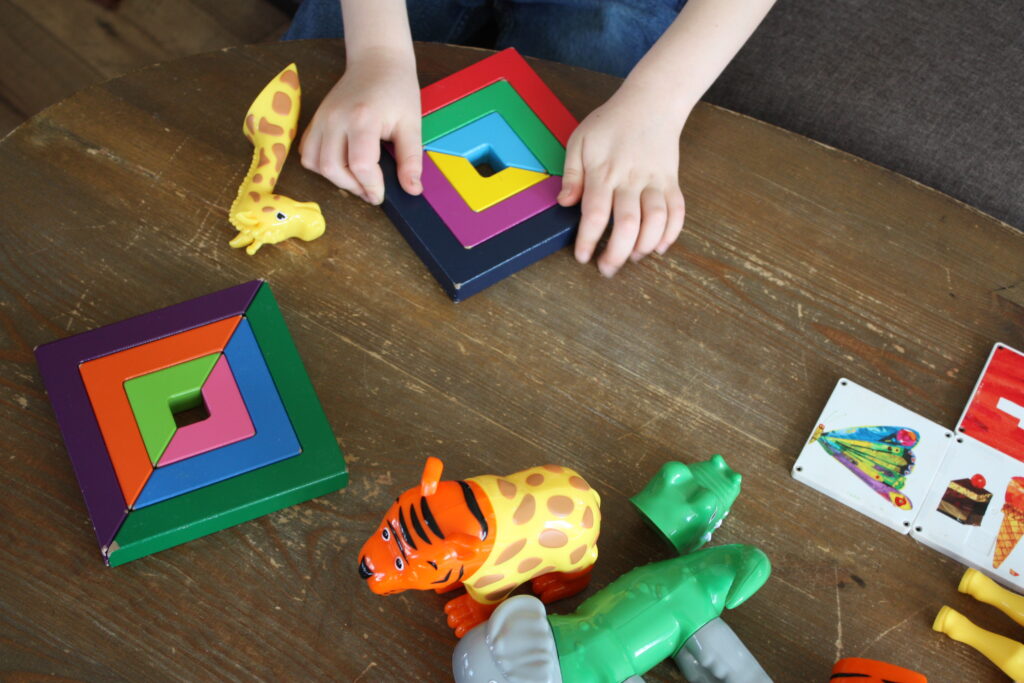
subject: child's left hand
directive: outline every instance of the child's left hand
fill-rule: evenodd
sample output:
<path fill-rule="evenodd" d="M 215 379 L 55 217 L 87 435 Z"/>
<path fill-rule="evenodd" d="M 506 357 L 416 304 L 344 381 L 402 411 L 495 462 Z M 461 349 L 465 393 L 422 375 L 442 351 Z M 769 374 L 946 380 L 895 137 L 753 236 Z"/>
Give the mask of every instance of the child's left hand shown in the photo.
<path fill-rule="evenodd" d="M 568 140 L 562 190 L 557 201 L 566 207 L 582 200 L 582 214 L 575 246 L 575 256 L 581 264 L 589 261 L 612 216 L 614 226 L 606 247 L 597 260 L 598 269 L 605 277 L 612 277 L 628 259 L 636 262 L 654 251 L 663 254 L 678 238 L 684 222 L 685 204 L 678 180 L 679 156 L 679 139 L 684 121 L 668 114 L 650 97 L 653 93 L 629 92 L 627 82 L 611 99 L 584 119 Z"/>

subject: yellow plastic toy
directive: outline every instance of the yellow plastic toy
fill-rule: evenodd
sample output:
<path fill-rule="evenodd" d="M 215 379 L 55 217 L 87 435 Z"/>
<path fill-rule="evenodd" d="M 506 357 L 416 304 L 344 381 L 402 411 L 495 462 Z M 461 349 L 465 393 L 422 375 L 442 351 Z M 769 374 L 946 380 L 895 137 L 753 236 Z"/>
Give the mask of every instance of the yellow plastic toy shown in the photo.
<path fill-rule="evenodd" d="M 475 212 L 480 212 L 548 178 L 548 174 L 510 166 L 486 177 L 481 176 L 467 158 L 431 151 L 426 152 L 430 158 L 471 209 Z"/>
<path fill-rule="evenodd" d="M 933 623 L 933 630 L 943 633 L 978 650 L 1015 681 L 1024 681 L 1024 644 L 977 626 L 962 614 L 944 605 L 938 613 Z M 980 601 L 995 606 L 1019 624 L 1024 625 L 1024 598 L 1000 586 L 992 580 L 974 569 L 967 569 L 958 587 L 959 592 L 971 595 Z"/>
<path fill-rule="evenodd" d="M 235 248 L 246 247 L 247 254 L 254 255 L 263 244 L 274 244 L 295 236 L 308 241 L 321 237 L 325 230 L 325 222 L 319 205 L 313 202 L 300 202 L 274 193 L 275 186 L 296 134 L 301 92 L 297 68 L 294 62 L 280 72 L 260 93 L 249 108 L 243 126 L 243 133 L 254 145 L 253 159 L 247 174 L 230 209 L 229 220 L 239 233 L 229 244 Z"/>

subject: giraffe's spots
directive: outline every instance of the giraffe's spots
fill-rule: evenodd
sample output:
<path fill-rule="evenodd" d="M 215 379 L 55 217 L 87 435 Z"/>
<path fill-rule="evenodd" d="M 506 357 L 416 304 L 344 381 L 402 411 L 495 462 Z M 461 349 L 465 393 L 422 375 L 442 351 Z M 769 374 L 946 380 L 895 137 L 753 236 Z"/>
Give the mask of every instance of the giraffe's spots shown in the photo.
<path fill-rule="evenodd" d="M 585 511 L 582 518 L 582 527 L 588 529 L 593 527 L 594 523 L 594 514 L 592 509 L 588 506 Z"/>
<path fill-rule="evenodd" d="M 289 69 L 280 75 L 280 81 L 296 90 L 299 88 L 299 79 L 297 73 L 294 69 Z"/>
<path fill-rule="evenodd" d="M 258 184 L 263 182 L 263 176 L 258 173 L 253 176 L 253 182 Z"/>
<path fill-rule="evenodd" d="M 569 480 L 570 485 L 577 489 L 582 491 L 586 491 L 590 490 L 590 487 L 585 480 L 578 476 L 572 476 Z"/>
<path fill-rule="evenodd" d="M 249 191 L 249 196 L 254 202 L 258 202 L 260 198 L 260 196 L 257 192 L 253 191 Z"/>
<path fill-rule="evenodd" d="M 295 128 L 291 128 L 289 132 L 289 138 L 293 141 L 296 135 L 296 130 Z"/>
<path fill-rule="evenodd" d="M 555 529 L 544 529 L 540 534 L 538 540 L 539 544 L 543 547 L 550 548 L 560 548 L 564 546 L 568 543 L 568 536 L 562 531 Z"/>
<path fill-rule="evenodd" d="M 504 578 L 504 574 L 493 574 L 484 576 L 477 580 L 473 581 L 474 588 L 481 588 L 496 583 Z"/>
<path fill-rule="evenodd" d="M 254 116 L 250 114 L 246 117 L 245 122 L 246 127 L 248 130 L 250 139 L 255 133 L 254 120 Z"/>
<path fill-rule="evenodd" d="M 574 564 L 579 562 L 583 557 L 586 553 L 588 549 L 588 545 L 583 545 L 574 550 L 569 556 L 570 562 Z"/>
<path fill-rule="evenodd" d="M 549 464 L 542 467 L 554 473 L 561 473 L 564 468 L 558 465 Z"/>
<path fill-rule="evenodd" d="M 537 567 L 542 561 L 542 559 L 538 557 L 533 557 L 522 560 L 517 567 L 518 573 L 525 573 Z"/>
<path fill-rule="evenodd" d="M 535 498 L 530 494 L 527 494 L 523 499 L 513 515 L 513 519 L 517 525 L 521 525 L 530 521 L 534 515 L 536 508 Z"/>
<path fill-rule="evenodd" d="M 574 506 L 573 500 L 567 496 L 557 495 L 550 498 L 547 503 L 548 510 L 553 515 L 559 517 L 567 517 L 572 513 Z"/>
<path fill-rule="evenodd" d="M 284 129 L 281 127 L 271 123 L 265 117 L 261 117 L 257 131 L 276 137 L 283 135 Z"/>
<path fill-rule="evenodd" d="M 504 597 L 516 587 L 515 585 L 506 585 L 485 595 L 485 599 L 489 601 L 498 601 L 504 599 Z"/>
<path fill-rule="evenodd" d="M 272 176 L 268 182 L 268 184 L 272 187 L 276 184 L 276 180 L 277 180 L 276 176 Z"/>
<path fill-rule="evenodd" d="M 555 572 L 555 567 L 549 565 L 539 570 L 534 574 L 538 576 L 554 572 Z"/>
<path fill-rule="evenodd" d="M 496 565 L 499 565 L 511 559 L 522 550 L 526 543 L 526 539 L 523 538 L 509 546 L 500 554 L 496 560 Z"/>
<path fill-rule="evenodd" d="M 292 105 L 291 98 L 285 93 L 280 91 L 276 91 L 273 97 L 272 104 L 272 109 L 277 113 L 281 115 L 286 115 L 290 113 Z"/>
<path fill-rule="evenodd" d="M 258 167 L 261 167 L 270 163 L 270 160 L 265 153 L 265 149 L 261 147 L 259 150 L 259 154 Z"/>
<path fill-rule="evenodd" d="M 500 493 L 506 498 L 513 499 L 516 493 L 517 488 L 515 484 L 504 479 L 499 479 L 497 483 Z"/>
<path fill-rule="evenodd" d="M 535 473 L 530 475 L 526 478 L 526 482 L 528 485 L 536 487 L 542 485 L 544 481 L 544 476 L 539 473 Z"/>
<path fill-rule="evenodd" d="M 288 150 L 283 143 L 275 143 L 272 148 L 272 150 L 275 156 L 275 166 L 278 173 L 280 171 L 287 156 Z"/>
<path fill-rule="evenodd" d="M 263 212 L 270 212 L 274 211 L 274 207 L 270 206 L 264 206 L 262 209 Z"/>

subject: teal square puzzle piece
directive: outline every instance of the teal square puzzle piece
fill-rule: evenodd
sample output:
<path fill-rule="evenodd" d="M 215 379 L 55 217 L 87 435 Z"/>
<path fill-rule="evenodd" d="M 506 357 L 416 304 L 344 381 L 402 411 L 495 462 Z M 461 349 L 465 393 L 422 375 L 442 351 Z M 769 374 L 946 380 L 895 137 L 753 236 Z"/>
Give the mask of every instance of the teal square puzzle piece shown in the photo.
<path fill-rule="evenodd" d="M 475 166 L 486 163 L 497 171 L 509 166 L 544 173 L 546 169 L 512 128 L 498 112 L 493 112 L 423 146 L 425 150 L 459 156 L 466 158 Z"/>

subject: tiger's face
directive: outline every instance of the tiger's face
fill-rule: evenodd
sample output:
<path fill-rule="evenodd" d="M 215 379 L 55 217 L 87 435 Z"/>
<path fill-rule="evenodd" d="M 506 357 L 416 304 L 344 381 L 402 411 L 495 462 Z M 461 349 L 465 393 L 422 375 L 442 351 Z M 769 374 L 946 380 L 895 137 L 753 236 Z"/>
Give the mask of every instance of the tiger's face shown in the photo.
<path fill-rule="evenodd" d="M 430 458 L 420 486 L 406 491 L 400 495 L 389 509 L 375 532 L 363 545 L 359 557 L 358 572 L 375 594 L 391 594 L 410 589 L 441 590 L 458 583 L 472 574 L 482 563 L 493 544 L 488 523 L 480 502 L 482 497 L 487 513 L 490 507 L 482 493 L 472 484 L 460 481 L 438 482 L 441 470 L 440 461 Z"/>

